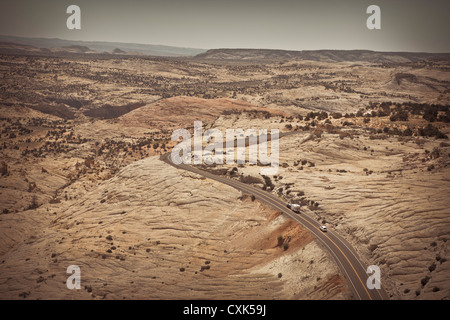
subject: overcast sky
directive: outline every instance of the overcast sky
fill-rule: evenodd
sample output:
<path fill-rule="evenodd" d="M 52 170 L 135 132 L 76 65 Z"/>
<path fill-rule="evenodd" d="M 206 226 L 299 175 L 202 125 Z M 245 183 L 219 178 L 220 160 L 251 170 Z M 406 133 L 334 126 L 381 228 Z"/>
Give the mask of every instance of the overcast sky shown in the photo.
<path fill-rule="evenodd" d="M 0 0 L 0 34 L 33 37 L 59 38 L 73 40 L 106 41 L 153 44 L 200 48 L 259 48 L 301 50 L 328 49 L 366 49 L 384 51 L 450 52 L 450 0 L 314 0 L 310 1 L 294 0 L 225 0 L 221 1 L 209 0 L 129 0 L 125 1 L 111 0 Z M 66 26 L 67 15 L 66 10 L 71 3 L 81 7 L 81 30 L 68 30 Z M 367 15 L 366 10 L 371 3 L 381 7 L 381 30 L 369 30 L 366 26 Z"/>

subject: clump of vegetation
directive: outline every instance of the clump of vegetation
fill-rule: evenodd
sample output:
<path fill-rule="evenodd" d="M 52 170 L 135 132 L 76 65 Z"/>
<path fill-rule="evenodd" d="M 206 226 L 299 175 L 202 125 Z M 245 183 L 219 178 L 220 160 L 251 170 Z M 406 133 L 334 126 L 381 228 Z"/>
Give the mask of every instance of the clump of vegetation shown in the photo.
<path fill-rule="evenodd" d="M 342 118 L 342 113 L 338 112 L 336 112 L 332 114 L 332 116 L 334 119 L 338 119 Z"/>
<path fill-rule="evenodd" d="M 433 263 L 428 267 L 430 268 L 428 268 L 430 272 L 432 272 L 436 269 L 436 265 L 437 264 Z"/>
<path fill-rule="evenodd" d="M 262 180 L 256 177 L 249 175 L 246 176 L 242 175 L 240 177 L 240 181 L 247 184 L 264 184 Z"/>
<path fill-rule="evenodd" d="M 5 176 L 8 175 L 9 171 L 8 172 L 8 167 L 6 163 L 7 162 L 2 161 L 0 167 L 0 172 L 1 176 Z"/>
<path fill-rule="evenodd" d="M 263 190 L 269 190 L 269 191 L 274 189 L 275 186 L 272 181 L 270 177 L 263 175 L 264 183 Z"/>
<path fill-rule="evenodd" d="M 281 235 L 277 237 L 277 242 L 279 247 L 281 247 L 283 244 L 284 240 L 282 236 Z"/>
<path fill-rule="evenodd" d="M 428 283 L 431 278 L 432 277 L 426 276 L 421 280 L 421 284 L 423 288 L 427 283 Z"/>
<path fill-rule="evenodd" d="M 438 139 L 448 139 L 448 136 L 443 133 L 436 127 L 431 124 L 429 124 L 425 127 L 419 128 L 418 132 L 420 136 L 432 137 L 436 137 Z"/>
<path fill-rule="evenodd" d="M 33 210 L 38 208 L 39 206 L 39 204 L 38 204 L 36 195 L 33 195 L 30 205 L 28 206 L 26 210 Z"/>
<path fill-rule="evenodd" d="M 390 120 L 391 121 L 395 122 L 396 121 L 407 121 L 408 119 L 408 112 L 405 110 L 402 109 L 395 112 L 395 113 L 391 115 Z"/>

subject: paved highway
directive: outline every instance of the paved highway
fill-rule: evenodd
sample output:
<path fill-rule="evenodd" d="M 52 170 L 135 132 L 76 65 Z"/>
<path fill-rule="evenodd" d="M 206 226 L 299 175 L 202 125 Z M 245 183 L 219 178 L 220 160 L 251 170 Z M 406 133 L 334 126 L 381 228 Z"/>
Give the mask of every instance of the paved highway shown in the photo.
<path fill-rule="evenodd" d="M 377 300 L 390 299 L 383 289 L 367 289 L 366 282 L 369 276 L 366 272 L 367 268 L 363 264 L 350 244 L 332 230 L 328 229 L 326 233 L 319 229 L 320 224 L 310 217 L 304 214 L 297 214 L 288 208 L 286 203 L 271 193 L 233 179 L 213 174 L 190 165 L 183 164 L 177 165 L 171 161 L 171 154 L 167 153 L 160 158 L 167 163 L 177 168 L 189 171 L 228 185 L 245 193 L 256 196 L 255 198 L 271 206 L 302 225 L 312 233 L 325 247 L 331 253 L 349 284 L 349 286 L 353 293 L 355 299 L 364 300 Z"/>

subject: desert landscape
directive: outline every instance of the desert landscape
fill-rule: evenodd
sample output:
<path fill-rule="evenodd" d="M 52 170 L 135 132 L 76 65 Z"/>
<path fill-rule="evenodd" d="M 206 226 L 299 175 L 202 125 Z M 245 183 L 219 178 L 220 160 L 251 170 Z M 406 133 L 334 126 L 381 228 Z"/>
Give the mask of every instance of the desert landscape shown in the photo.
<path fill-rule="evenodd" d="M 279 140 L 280 168 L 275 176 L 261 176 L 259 165 L 244 164 L 202 165 L 203 170 L 261 188 L 288 203 L 301 204 L 301 214 L 318 220 L 350 243 L 364 264 L 380 266 L 381 282 L 390 299 L 450 299 L 449 237 L 450 233 L 450 124 L 450 55 L 328 50 L 306 51 L 215 49 L 185 57 L 157 57 L 117 51 L 106 53 L 78 46 L 44 49 L 28 45 L 5 43 L 0 44 L 0 125 L 1 129 L 0 226 L 0 299 L 356 299 L 341 270 L 326 247 L 301 225 L 251 195 L 202 176 L 176 168 L 160 159 L 178 143 L 170 138 L 176 128 L 193 129 L 194 121 L 202 121 L 205 129 L 277 129 L 285 135 Z M 82 290 L 67 290 L 67 266 L 80 265 Z"/>

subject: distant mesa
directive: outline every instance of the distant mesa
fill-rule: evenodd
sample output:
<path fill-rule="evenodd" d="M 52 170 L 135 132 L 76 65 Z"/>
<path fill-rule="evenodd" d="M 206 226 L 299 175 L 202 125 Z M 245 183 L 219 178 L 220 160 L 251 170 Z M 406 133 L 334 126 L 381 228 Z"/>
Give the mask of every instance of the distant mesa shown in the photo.
<path fill-rule="evenodd" d="M 87 52 L 92 51 L 89 47 L 80 45 L 68 45 L 70 46 L 65 46 L 61 48 L 63 49 L 67 49 L 71 51 L 81 52 L 83 53 Z"/>
<path fill-rule="evenodd" d="M 79 41 L 43 38 L 32 38 L 0 35 L 0 53 L 35 54 L 45 54 L 65 56 L 75 54 L 84 54 L 140 56 L 144 55 L 153 56 L 176 57 L 191 57 L 196 60 L 215 62 L 258 62 L 301 61 L 305 60 L 334 63 L 339 62 L 351 62 L 388 63 L 408 63 L 422 61 L 450 61 L 450 53 L 399 52 L 383 52 L 367 50 L 305 50 L 301 51 L 273 49 L 249 49 L 229 48 L 205 50 L 205 49 L 178 47 L 159 45 L 97 41 Z"/>
<path fill-rule="evenodd" d="M 37 47 L 33 45 L 11 42 L 0 42 L 0 51 L 11 53 L 46 53 L 48 54 L 53 52 L 74 53 L 91 53 L 95 51 L 86 46 L 73 44 L 73 45 L 62 46 L 48 47 Z"/>
<path fill-rule="evenodd" d="M 33 46 L 29 45 L 19 44 L 11 42 L 0 42 L 0 48 L 6 48 L 28 50 L 38 49 Z"/>
<path fill-rule="evenodd" d="M 6 52 L 10 53 L 13 51 L 22 53 L 23 51 L 32 52 L 31 49 L 40 53 L 42 48 L 50 49 L 52 53 L 56 52 L 62 54 L 70 53 L 81 54 L 90 53 L 105 54 L 148 55 L 153 56 L 171 56 L 169 57 L 186 56 L 191 57 L 206 51 L 205 49 L 179 47 L 160 45 L 115 42 L 97 41 L 81 41 L 67 40 L 55 38 L 37 38 L 0 35 L 0 42 L 7 43 L 14 43 L 14 46 L 0 46 L 0 52 Z"/>
<path fill-rule="evenodd" d="M 10 42 L 0 42 L 0 50 L 8 52 L 12 51 L 15 52 L 21 52 L 25 51 L 30 52 L 38 52 L 41 50 L 31 45 L 22 44 Z"/>
<path fill-rule="evenodd" d="M 400 63 L 415 62 L 425 60 L 450 60 L 450 53 L 431 53 L 409 52 L 382 52 L 366 50 L 312 50 L 296 51 L 269 49 L 212 49 L 195 56 L 195 59 L 202 60 L 218 61 L 221 60 L 273 61 L 302 60 L 306 60 L 326 62 L 353 62 L 360 61 L 376 63 Z"/>
<path fill-rule="evenodd" d="M 114 54 L 126 54 L 127 52 L 118 48 L 116 48 L 111 52 Z"/>

